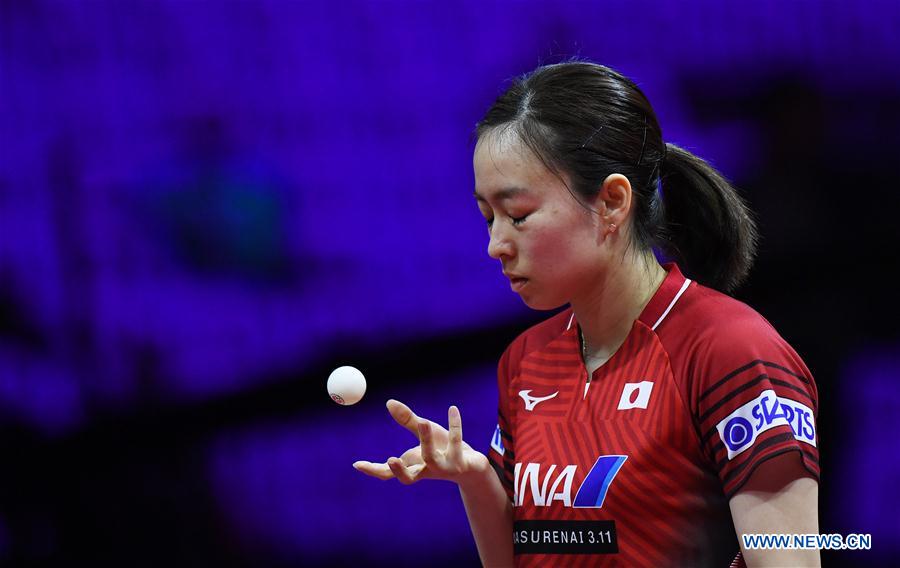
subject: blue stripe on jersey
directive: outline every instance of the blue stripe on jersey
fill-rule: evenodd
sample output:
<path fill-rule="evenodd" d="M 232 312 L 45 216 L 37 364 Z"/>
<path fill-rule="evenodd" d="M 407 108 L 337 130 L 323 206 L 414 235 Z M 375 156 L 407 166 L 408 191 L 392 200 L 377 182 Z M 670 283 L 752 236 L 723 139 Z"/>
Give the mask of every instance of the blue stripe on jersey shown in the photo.
<path fill-rule="evenodd" d="M 503 444 L 501 431 L 499 423 L 496 428 L 492 437 L 491 444 L 491 448 L 498 452 L 501 456 L 505 454 L 505 449 Z"/>
<path fill-rule="evenodd" d="M 601 508 L 605 499 L 609 486 L 628 456 L 617 455 L 599 456 L 576 494 L 573 507 L 590 508 Z"/>

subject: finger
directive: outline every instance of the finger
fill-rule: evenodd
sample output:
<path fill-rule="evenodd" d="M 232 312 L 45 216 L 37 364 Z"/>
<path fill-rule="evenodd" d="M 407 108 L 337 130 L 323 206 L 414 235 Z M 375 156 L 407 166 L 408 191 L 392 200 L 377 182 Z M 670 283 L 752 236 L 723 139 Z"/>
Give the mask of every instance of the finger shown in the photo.
<path fill-rule="evenodd" d="M 400 459 L 392 457 L 388 459 L 387 464 L 394 477 L 396 478 L 402 483 L 407 485 L 413 483 L 415 480 L 410 474 L 409 470 L 404 465 Z"/>
<path fill-rule="evenodd" d="M 449 408 L 448 413 L 449 438 L 448 457 L 456 463 L 462 458 L 462 431 L 461 416 L 458 408 L 454 405 Z"/>
<path fill-rule="evenodd" d="M 420 441 L 422 459 L 426 464 L 433 465 L 436 463 L 436 455 L 430 421 L 420 421 L 418 425 L 418 434 Z"/>
<path fill-rule="evenodd" d="M 353 463 L 353 467 L 364 474 L 384 480 L 392 479 L 394 475 L 386 463 L 374 463 L 367 461 L 358 461 Z"/>
<path fill-rule="evenodd" d="M 417 435 L 417 424 L 421 419 L 407 406 L 401 402 L 392 399 L 387 401 L 386 405 L 389 412 L 396 422 L 408 430 L 415 435 Z"/>

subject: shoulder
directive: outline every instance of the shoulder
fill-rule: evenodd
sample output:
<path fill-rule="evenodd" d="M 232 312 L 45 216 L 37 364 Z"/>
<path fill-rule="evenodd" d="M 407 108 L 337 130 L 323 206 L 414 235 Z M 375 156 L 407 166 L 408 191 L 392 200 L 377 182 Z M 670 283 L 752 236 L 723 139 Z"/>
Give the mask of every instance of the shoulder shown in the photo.
<path fill-rule="evenodd" d="M 684 331 L 690 331 L 696 333 L 761 333 L 766 334 L 777 333 L 768 321 L 749 305 L 723 293 L 695 282 L 693 282 L 679 304 L 677 309 L 672 312 L 666 323 L 670 323 Z"/>
<path fill-rule="evenodd" d="M 796 355 L 791 347 L 766 318 L 747 304 L 720 292 L 693 282 L 687 292 L 669 316 L 657 330 L 657 334 L 671 357 L 711 357 L 725 359 L 721 362 L 726 365 L 729 359 L 739 360 L 756 355 L 763 358 L 767 356 L 794 359 Z"/>
<path fill-rule="evenodd" d="M 800 396 L 805 404 L 816 410 L 818 403 L 818 394 L 814 379 L 802 358 L 765 318 L 745 303 L 701 285 L 692 284 L 683 302 L 657 330 L 659 339 L 669 358 L 674 377 L 690 404 L 702 418 L 721 403 L 724 408 L 745 403 L 771 386 L 781 396 Z"/>
<path fill-rule="evenodd" d="M 674 379 L 692 415 L 702 447 L 720 478 L 726 496 L 730 498 L 738 492 L 760 464 L 769 459 L 790 451 L 799 451 L 804 466 L 816 480 L 819 472 L 816 430 L 818 395 L 813 377 L 799 355 L 765 318 L 747 304 L 716 291 L 694 283 L 684 295 L 684 303 L 677 305 L 656 331 L 670 359 Z"/>
<path fill-rule="evenodd" d="M 804 361 L 793 348 L 765 318 L 747 304 L 712 289 L 693 283 L 679 304 L 657 330 L 658 338 L 669 358 L 674 378 L 693 408 L 699 409 L 730 397 L 743 403 L 774 381 L 778 391 L 793 391 L 804 398 L 811 407 L 816 408 L 818 396 L 814 380 Z"/>

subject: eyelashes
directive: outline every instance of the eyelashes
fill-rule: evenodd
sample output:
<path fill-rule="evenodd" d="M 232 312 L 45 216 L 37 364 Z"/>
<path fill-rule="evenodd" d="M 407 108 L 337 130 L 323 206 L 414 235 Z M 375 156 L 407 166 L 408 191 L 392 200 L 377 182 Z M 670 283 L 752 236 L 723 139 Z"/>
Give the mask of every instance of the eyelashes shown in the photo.
<path fill-rule="evenodd" d="M 529 215 L 525 215 L 520 217 L 510 217 L 511 222 L 515 226 L 520 226 L 526 220 Z M 489 228 L 492 226 L 494 220 L 495 219 L 491 218 L 486 220 L 486 223 Z"/>

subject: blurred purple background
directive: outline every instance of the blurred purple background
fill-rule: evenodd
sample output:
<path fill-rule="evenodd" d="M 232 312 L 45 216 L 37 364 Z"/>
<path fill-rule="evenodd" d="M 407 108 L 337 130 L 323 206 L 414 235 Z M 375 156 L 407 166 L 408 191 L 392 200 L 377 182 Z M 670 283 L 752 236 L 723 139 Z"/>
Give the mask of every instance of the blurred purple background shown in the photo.
<path fill-rule="evenodd" d="M 824 553 L 825 562 L 891 566 L 900 556 L 900 457 L 900 340 L 896 327 L 897 153 L 900 149 L 900 6 L 897 2 L 763 1 L 536 3 L 93 1 L 0 0 L 0 517 L 0 564 L 12 566 L 120 566 L 477 565 L 477 556 L 455 486 L 437 481 L 408 487 L 363 477 L 349 465 L 356 459 L 383 459 L 406 450 L 413 438 L 391 421 L 382 404 L 390 396 L 443 423 L 449 404 L 461 406 L 468 442 L 486 451 L 496 417 L 495 363 L 507 343 L 543 314 L 527 311 L 486 253 L 487 235 L 472 196 L 473 126 L 511 77 L 577 54 L 615 67 L 638 81 L 656 107 L 666 140 L 685 145 L 716 165 L 742 188 L 758 215 L 764 240 L 756 268 L 737 296 L 764 314 L 802 355 L 820 384 L 821 532 L 872 533 L 873 551 Z M 369 378 L 367 398 L 352 408 L 334 406 L 323 388 L 330 369 L 343 363 L 358 366 Z"/>

